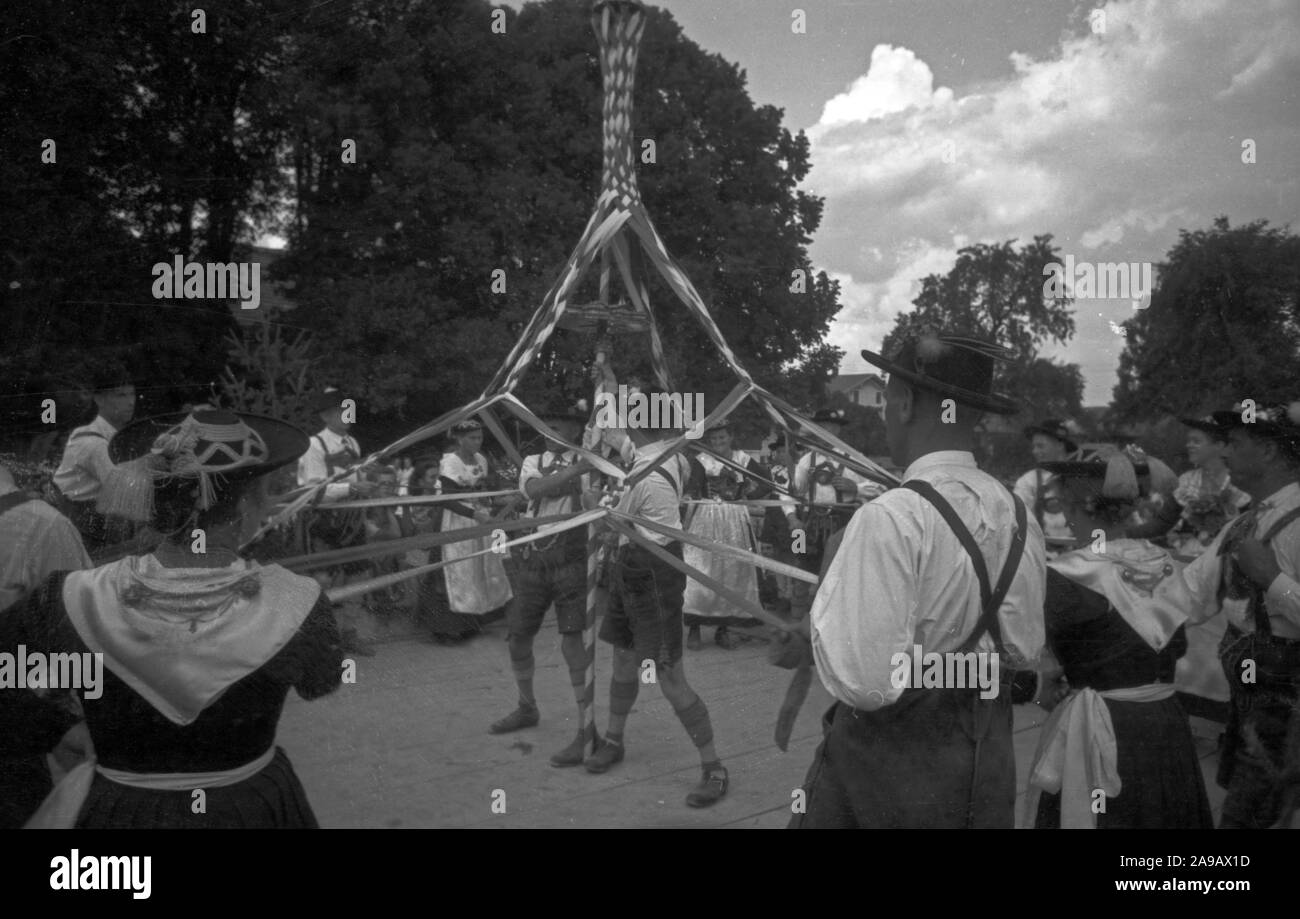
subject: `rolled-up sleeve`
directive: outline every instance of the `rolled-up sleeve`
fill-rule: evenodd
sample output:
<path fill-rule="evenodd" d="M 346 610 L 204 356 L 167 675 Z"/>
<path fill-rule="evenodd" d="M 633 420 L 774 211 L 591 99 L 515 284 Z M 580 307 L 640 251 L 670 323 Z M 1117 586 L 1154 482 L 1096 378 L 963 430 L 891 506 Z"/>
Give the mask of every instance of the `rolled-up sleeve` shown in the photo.
<path fill-rule="evenodd" d="M 891 678 L 897 653 L 912 654 L 916 604 L 914 559 L 920 557 L 922 533 L 915 520 L 875 501 L 858 510 L 846 528 L 840 549 L 826 572 L 810 614 L 812 643 L 819 676 L 829 692 L 842 702 L 868 712 L 896 702 L 905 686 L 894 686 Z"/>
<path fill-rule="evenodd" d="M 531 500 L 532 496 L 528 494 L 526 486 L 528 482 L 542 477 L 540 470 L 540 456 L 535 454 L 525 458 L 521 466 L 518 484 L 519 490 L 525 499 Z"/>

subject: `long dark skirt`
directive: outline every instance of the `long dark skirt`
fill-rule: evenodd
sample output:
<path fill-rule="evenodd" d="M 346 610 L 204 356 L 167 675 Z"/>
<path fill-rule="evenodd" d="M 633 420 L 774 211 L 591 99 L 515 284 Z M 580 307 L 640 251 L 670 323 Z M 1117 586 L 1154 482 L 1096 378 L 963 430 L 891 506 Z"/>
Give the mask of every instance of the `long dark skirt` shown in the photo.
<path fill-rule="evenodd" d="M 1121 794 L 1105 801 L 1105 812 L 1097 815 L 1098 829 L 1147 828 L 1213 829 L 1213 819 L 1187 716 L 1175 697 L 1157 702 L 1127 702 L 1106 700 L 1114 730 L 1117 748 L 1117 767 L 1121 783 Z M 1039 829 L 1059 828 L 1060 823 L 1060 795 L 1042 794 L 1034 826 Z"/>
<path fill-rule="evenodd" d="M 194 813 L 195 801 L 192 791 L 156 791 L 120 785 L 100 775 L 95 776 L 89 795 L 76 824 L 78 828 L 224 828 L 318 828 L 318 823 L 301 784 L 283 750 L 277 747 L 274 758 L 263 770 L 248 780 L 230 786 L 205 789 L 205 813 Z"/>
<path fill-rule="evenodd" d="M 417 614 L 419 621 L 429 632 L 434 641 L 442 643 L 456 643 L 467 640 L 481 633 L 488 624 L 504 619 L 506 607 L 502 606 L 485 614 L 469 614 L 453 611 L 450 606 L 444 577 L 441 571 L 435 571 L 419 579 L 417 591 Z"/>

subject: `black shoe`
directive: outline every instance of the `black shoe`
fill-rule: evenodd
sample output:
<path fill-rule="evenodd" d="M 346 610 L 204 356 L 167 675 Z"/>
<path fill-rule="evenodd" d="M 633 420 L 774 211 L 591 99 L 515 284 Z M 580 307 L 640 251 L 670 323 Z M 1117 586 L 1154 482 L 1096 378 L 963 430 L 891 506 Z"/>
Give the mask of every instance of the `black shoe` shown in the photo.
<path fill-rule="evenodd" d="M 696 788 L 689 793 L 686 799 L 687 805 L 694 808 L 700 808 L 713 805 L 726 794 L 729 784 L 729 778 L 726 768 L 717 766 L 704 773 L 702 780 Z"/>
<path fill-rule="evenodd" d="M 621 762 L 624 757 L 624 746 L 620 743 L 606 739 L 591 756 L 586 758 L 584 765 L 588 773 L 599 774 L 607 771 L 614 765 Z"/>
<path fill-rule="evenodd" d="M 535 705 L 527 706 L 521 703 L 517 708 L 508 715 L 492 724 L 489 729 L 491 734 L 502 734 L 537 726 L 540 719 L 539 709 Z"/>
<path fill-rule="evenodd" d="M 559 768 L 583 765 L 590 733 L 580 728 L 575 738 L 567 747 L 553 755 L 550 759 L 551 765 Z M 597 731 L 595 747 L 598 752 L 604 742 Z"/>

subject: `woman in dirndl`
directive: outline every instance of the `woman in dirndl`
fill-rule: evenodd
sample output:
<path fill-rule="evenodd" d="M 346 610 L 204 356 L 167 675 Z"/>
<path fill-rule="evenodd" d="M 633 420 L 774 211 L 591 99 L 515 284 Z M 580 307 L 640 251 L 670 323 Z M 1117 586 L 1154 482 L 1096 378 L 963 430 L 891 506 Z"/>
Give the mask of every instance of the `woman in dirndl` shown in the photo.
<path fill-rule="evenodd" d="M 456 561 L 492 548 L 491 534 L 443 544 L 441 548 L 441 561 L 452 562 L 435 574 L 431 628 L 434 640 L 440 643 L 457 643 L 478 634 L 486 624 L 502 617 L 512 592 L 500 552 L 486 552 L 466 561 Z M 471 419 L 458 424 L 450 430 L 456 447 L 441 458 L 438 474 L 440 494 L 471 493 L 491 490 L 498 483 L 487 458 L 481 451 L 483 439 L 481 423 Z M 494 506 L 506 503 L 480 498 L 442 503 L 441 530 L 443 534 L 491 523 L 494 519 Z"/>
<path fill-rule="evenodd" d="M 757 553 L 758 549 L 750 513 L 745 501 L 764 497 L 770 488 L 735 468 L 747 469 L 762 478 L 767 478 L 766 469 L 749 458 L 745 452 L 734 448 L 730 429 L 725 421 L 705 433 L 708 451 L 697 454 L 704 481 L 693 483 L 698 502 L 691 506 L 686 531 L 702 539 Z M 691 577 L 687 583 L 683 602 L 684 622 L 688 628 L 687 647 L 696 651 L 702 647 L 701 626 L 708 625 L 715 627 L 714 640 L 719 647 L 730 650 L 738 645 L 727 627 L 748 627 L 762 624 L 751 613 Z M 759 586 L 756 566 L 742 560 L 687 544 L 683 548 L 683 560 L 741 596 L 756 608 L 760 606 Z M 732 465 L 725 465 L 718 457 L 728 459 Z"/>
<path fill-rule="evenodd" d="M 116 465 L 99 498 L 101 509 L 156 527 L 166 537 L 152 554 L 128 557 L 91 570 L 56 573 L 24 604 L 0 618 L 0 650 L 47 654 L 102 654 L 103 671 L 97 685 L 83 687 L 79 698 L 95 753 L 64 776 L 28 826 L 106 828 L 315 828 L 318 822 L 289 760 L 275 742 L 277 726 L 289 689 L 310 700 L 331 693 L 341 682 L 342 653 L 330 604 L 314 579 L 244 559 L 239 552 L 271 507 L 266 474 L 296 460 L 309 446 L 306 434 L 276 419 L 212 410 L 135 421 L 110 440 L 109 455 Z M 203 790 L 203 807 L 196 807 L 195 789 Z M 13 693 L 0 693 L 0 707 L 8 704 Z"/>
<path fill-rule="evenodd" d="M 1073 532 L 1080 535 L 1076 548 L 1049 561 L 1044 612 L 1048 647 L 1063 671 L 1056 684 L 1045 684 L 1039 703 L 1055 709 L 1044 726 L 1029 775 L 1026 823 L 1039 828 L 1213 828 L 1211 812 L 1186 713 L 1174 693 L 1175 664 L 1186 649 L 1185 625 L 1190 602 L 1176 559 L 1148 541 L 1123 538 L 1124 526 L 1143 490 L 1150 490 L 1149 464 L 1135 465 L 1126 454 L 1116 451 L 1103 461 L 1043 463 L 1057 478 L 1046 487 L 1058 498 Z M 1105 532 L 1101 544 L 1092 534 Z"/>

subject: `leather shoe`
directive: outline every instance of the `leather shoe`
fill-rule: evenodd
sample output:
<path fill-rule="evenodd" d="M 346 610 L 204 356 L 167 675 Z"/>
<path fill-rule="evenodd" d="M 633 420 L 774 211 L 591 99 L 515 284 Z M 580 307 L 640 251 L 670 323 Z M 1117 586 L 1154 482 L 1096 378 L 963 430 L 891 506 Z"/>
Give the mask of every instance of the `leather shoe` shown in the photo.
<path fill-rule="evenodd" d="M 590 734 L 580 728 L 575 738 L 567 747 L 553 755 L 550 759 L 551 765 L 560 768 L 583 765 L 588 742 Z M 603 745 L 603 741 L 596 731 L 596 751 Z"/>
<path fill-rule="evenodd" d="M 603 773 L 616 764 L 622 761 L 624 757 L 624 749 L 623 744 L 606 739 L 596 751 L 583 762 L 587 772 L 595 774 Z"/>
<path fill-rule="evenodd" d="M 727 771 L 724 767 L 718 766 L 705 773 L 701 782 L 686 798 L 687 805 L 696 808 L 711 806 L 719 800 L 726 794 L 729 784 L 729 777 Z"/>
<path fill-rule="evenodd" d="M 503 734 L 526 728 L 537 726 L 540 720 L 539 709 L 535 706 L 526 706 L 522 704 L 505 717 L 493 723 L 490 727 L 490 734 Z"/>

